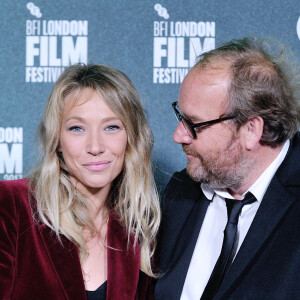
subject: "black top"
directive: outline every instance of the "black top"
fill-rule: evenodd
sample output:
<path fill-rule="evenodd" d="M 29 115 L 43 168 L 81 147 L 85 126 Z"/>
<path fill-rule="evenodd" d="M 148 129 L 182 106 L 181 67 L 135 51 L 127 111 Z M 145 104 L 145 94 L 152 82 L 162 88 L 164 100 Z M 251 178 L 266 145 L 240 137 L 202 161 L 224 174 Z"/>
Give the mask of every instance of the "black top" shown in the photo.
<path fill-rule="evenodd" d="M 86 290 L 87 298 L 89 300 L 106 300 L 107 285 L 107 281 L 106 281 L 94 291 L 90 291 Z"/>

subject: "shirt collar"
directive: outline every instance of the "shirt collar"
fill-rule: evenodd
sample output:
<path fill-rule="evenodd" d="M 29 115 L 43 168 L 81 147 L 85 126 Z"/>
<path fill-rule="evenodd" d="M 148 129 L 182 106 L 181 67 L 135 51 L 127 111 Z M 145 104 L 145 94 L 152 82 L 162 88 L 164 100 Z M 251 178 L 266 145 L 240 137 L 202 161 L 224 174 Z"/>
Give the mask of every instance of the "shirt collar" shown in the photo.
<path fill-rule="evenodd" d="M 247 192 L 250 192 L 256 197 L 257 201 L 261 202 L 266 191 L 274 175 L 279 167 L 283 161 L 287 153 L 289 148 L 290 142 L 291 141 L 287 140 L 284 145 L 277 157 L 275 159 L 265 170 L 247 191 L 243 194 L 243 198 Z M 228 192 L 227 190 L 215 190 L 211 188 L 209 184 L 205 183 L 201 183 L 201 188 L 203 192 L 207 199 L 212 200 L 215 193 L 220 196 L 224 198 L 233 198 Z"/>

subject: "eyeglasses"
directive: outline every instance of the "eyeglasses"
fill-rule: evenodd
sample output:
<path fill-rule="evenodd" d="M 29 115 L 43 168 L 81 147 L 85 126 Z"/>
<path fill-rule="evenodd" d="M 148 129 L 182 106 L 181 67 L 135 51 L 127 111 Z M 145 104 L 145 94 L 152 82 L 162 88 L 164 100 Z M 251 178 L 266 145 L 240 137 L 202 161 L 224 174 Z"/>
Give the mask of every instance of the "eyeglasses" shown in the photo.
<path fill-rule="evenodd" d="M 206 126 L 222 122 L 222 121 L 229 120 L 234 118 L 235 117 L 231 115 L 217 119 L 212 120 L 204 122 L 198 123 L 193 123 L 186 118 L 181 114 L 177 105 L 177 101 L 175 102 L 172 103 L 173 110 L 174 108 L 175 115 L 179 122 L 183 122 L 182 123 L 186 131 L 189 135 L 191 138 L 196 139 L 197 136 L 195 128 L 205 127 Z M 199 130 L 196 131 L 199 132 Z"/>

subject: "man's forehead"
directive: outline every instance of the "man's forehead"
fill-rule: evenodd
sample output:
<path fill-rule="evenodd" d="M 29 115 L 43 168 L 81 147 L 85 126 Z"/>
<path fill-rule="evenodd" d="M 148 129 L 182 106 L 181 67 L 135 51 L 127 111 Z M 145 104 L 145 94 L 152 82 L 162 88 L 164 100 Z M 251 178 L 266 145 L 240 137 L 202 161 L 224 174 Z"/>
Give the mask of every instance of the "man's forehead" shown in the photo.
<path fill-rule="evenodd" d="M 212 92 L 216 90 L 222 90 L 222 91 L 226 90 L 227 91 L 230 81 L 228 69 L 220 68 L 215 67 L 215 68 L 209 67 L 211 68 L 207 68 L 198 70 L 199 69 L 193 69 L 188 73 L 183 82 L 180 89 L 180 96 L 184 98 L 185 95 L 196 93 Z"/>
<path fill-rule="evenodd" d="M 195 113 L 192 108 L 196 106 L 202 110 L 206 111 L 206 108 L 210 110 L 213 109 L 219 112 L 223 112 L 223 109 L 228 92 L 229 78 L 228 69 L 217 67 L 207 67 L 204 69 L 193 69 L 189 72 L 184 80 L 179 92 L 178 104 L 181 110 L 189 115 L 193 115 Z"/>
<path fill-rule="evenodd" d="M 199 84 L 214 85 L 216 85 L 223 84 L 229 80 L 229 68 L 228 64 L 223 64 L 225 63 L 219 64 L 216 63 L 214 64 L 203 67 L 198 66 L 191 69 L 189 73 L 187 74 L 186 78 L 188 81 L 191 77 L 192 78 L 197 82 L 197 80 Z"/>

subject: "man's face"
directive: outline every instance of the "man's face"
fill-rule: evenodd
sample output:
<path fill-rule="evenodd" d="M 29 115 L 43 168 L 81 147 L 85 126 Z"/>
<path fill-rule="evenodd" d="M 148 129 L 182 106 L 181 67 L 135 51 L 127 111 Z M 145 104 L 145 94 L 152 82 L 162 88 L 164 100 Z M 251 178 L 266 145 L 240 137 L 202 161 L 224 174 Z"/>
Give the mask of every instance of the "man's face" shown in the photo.
<path fill-rule="evenodd" d="M 182 144 L 183 150 L 186 154 L 187 158 L 187 172 L 194 180 L 208 183 L 214 188 L 220 189 L 231 188 L 236 188 L 240 186 L 251 164 L 247 160 L 247 154 L 242 145 L 239 133 L 232 122 L 232 120 L 228 120 L 199 129 L 196 139 L 192 139 L 186 131 L 181 121 L 175 130 L 173 138 L 176 143 Z M 219 118 L 228 112 L 225 106 L 229 81 L 228 75 L 225 69 L 207 67 L 205 70 L 194 69 L 187 75 L 181 87 L 178 102 L 181 113 L 193 123 L 199 123 Z"/>

